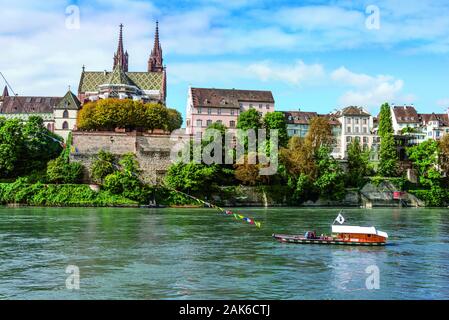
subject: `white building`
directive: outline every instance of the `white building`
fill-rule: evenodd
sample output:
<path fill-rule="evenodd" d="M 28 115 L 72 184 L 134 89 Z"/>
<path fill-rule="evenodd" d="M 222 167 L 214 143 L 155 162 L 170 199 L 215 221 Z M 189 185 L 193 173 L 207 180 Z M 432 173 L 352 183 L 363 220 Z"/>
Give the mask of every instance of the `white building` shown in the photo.
<path fill-rule="evenodd" d="M 360 107 L 352 106 L 348 106 L 332 115 L 341 123 L 341 136 L 340 134 L 339 152 L 334 155 L 337 158 L 343 159 L 347 157 L 347 146 L 354 140 L 359 141 L 364 149 L 371 149 L 376 147 L 378 143 L 378 138 L 373 129 L 374 129 L 373 117 L 369 112 Z"/>
<path fill-rule="evenodd" d="M 1 97 L 0 95 L 0 116 L 8 119 L 13 118 L 17 118 L 23 121 L 27 121 L 30 116 L 38 116 L 42 118 L 48 130 L 62 136 L 66 140 L 69 134 L 76 126 L 77 115 L 80 108 L 80 103 L 76 96 L 69 90 L 64 97 L 50 97 L 28 96 L 10 96 L 6 86 Z"/>

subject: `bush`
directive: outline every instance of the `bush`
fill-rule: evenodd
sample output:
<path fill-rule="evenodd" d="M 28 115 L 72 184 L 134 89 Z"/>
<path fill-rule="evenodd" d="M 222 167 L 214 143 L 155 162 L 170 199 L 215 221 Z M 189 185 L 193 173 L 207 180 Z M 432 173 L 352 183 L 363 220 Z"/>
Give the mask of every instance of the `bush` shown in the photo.
<path fill-rule="evenodd" d="M 83 166 L 79 163 L 75 162 L 71 163 L 67 163 L 63 157 L 59 157 L 50 161 L 47 166 L 47 178 L 49 182 L 56 183 L 77 183 L 81 182 L 82 177 L 83 173 Z"/>
<path fill-rule="evenodd" d="M 145 104 L 140 101 L 135 101 L 127 99 L 104 99 L 85 104 L 78 114 L 77 123 L 78 130 L 113 130 L 116 128 L 125 128 L 130 130 L 143 129 L 148 130 L 161 129 L 171 131 L 180 128 L 182 124 L 182 116 L 177 110 L 168 108 L 160 104 L 150 103 Z"/>
<path fill-rule="evenodd" d="M 93 180 L 98 183 L 102 183 L 107 176 L 111 174 L 116 170 L 114 166 L 115 158 L 111 153 L 101 150 L 98 155 L 97 158 L 93 163 L 91 168 Z"/>
<path fill-rule="evenodd" d="M 137 202 L 118 195 L 114 195 L 105 191 L 96 192 L 90 189 L 88 185 L 80 185 L 68 184 L 60 185 L 36 183 L 37 184 L 27 184 L 24 179 L 19 178 L 13 183 L 0 183 L 0 204 L 4 204 L 13 203 L 38 206 L 136 206 Z"/>
<path fill-rule="evenodd" d="M 409 190 L 409 192 L 413 194 L 418 198 L 424 201 L 426 205 L 426 206 L 435 207 L 439 207 L 443 206 L 449 202 L 449 192 L 445 189 L 439 187 L 435 187 L 429 190 Z"/>

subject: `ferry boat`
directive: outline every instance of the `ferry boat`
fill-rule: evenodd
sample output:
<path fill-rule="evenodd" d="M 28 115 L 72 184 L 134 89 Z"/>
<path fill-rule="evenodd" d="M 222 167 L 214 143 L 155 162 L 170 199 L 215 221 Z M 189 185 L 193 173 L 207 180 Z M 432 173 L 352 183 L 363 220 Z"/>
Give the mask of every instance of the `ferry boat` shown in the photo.
<path fill-rule="evenodd" d="M 376 229 L 375 227 L 367 227 L 343 225 L 344 221 L 344 217 L 340 213 L 334 221 L 332 225 L 332 236 L 320 235 L 322 236 L 317 236 L 315 231 L 308 231 L 303 235 L 293 235 L 273 234 L 272 236 L 276 239 L 282 242 L 305 244 L 318 244 L 341 245 L 377 246 L 381 246 L 387 244 L 388 235 L 387 233 Z M 339 225 L 334 223 L 339 221 Z"/>

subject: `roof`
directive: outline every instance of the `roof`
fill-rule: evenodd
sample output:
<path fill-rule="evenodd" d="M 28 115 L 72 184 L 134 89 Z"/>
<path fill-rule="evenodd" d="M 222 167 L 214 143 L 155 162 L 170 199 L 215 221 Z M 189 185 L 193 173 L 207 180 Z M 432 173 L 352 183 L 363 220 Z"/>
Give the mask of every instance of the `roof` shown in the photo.
<path fill-rule="evenodd" d="M 122 72 L 126 77 L 126 84 L 136 85 L 135 86 L 142 90 L 156 90 L 163 91 L 163 72 Z M 100 85 L 109 83 L 109 81 L 116 81 L 117 78 L 111 79 L 111 75 L 115 72 L 109 72 L 105 71 L 101 72 L 84 71 L 82 72 L 79 86 L 78 91 L 82 93 L 87 92 L 97 92 Z M 124 76 L 120 74 L 120 78 Z"/>
<path fill-rule="evenodd" d="M 394 107 L 393 108 L 393 112 L 396 119 L 397 123 L 417 123 L 419 122 L 419 118 L 418 114 L 416 110 L 413 106 L 396 106 Z"/>
<path fill-rule="evenodd" d="M 106 83 L 108 84 L 117 85 L 124 84 L 129 85 L 133 85 L 120 65 L 116 65 L 113 70 L 110 74 L 108 78 Z"/>
<path fill-rule="evenodd" d="M 81 104 L 77 97 L 69 90 L 66 94 L 56 106 L 56 108 L 61 109 L 66 109 L 79 110 L 81 106 Z"/>
<path fill-rule="evenodd" d="M 53 112 L 53 107 L 59 104 L 62 99 L 61 97 L 47 97 L 25 96 L 8 96 L 3 98 L 4 99 L 0 107 L 0 113 L 8 114 L 21 113 L 49 113 Z"/>
<path fill-rule="evenodd" d="M 376 230 L 376 228 L 374 227 L 364 227 L 356 226 L 340 225 L 334 224 L 336 225 L 332 225 L 332 233 L 343 233 L 364 234 L 369 234 L 378 235 L 383 237 L 388 238 L 388 234 L 382 231 Z"/>
<path fill-rule="evenodd" d="M 367 117 L 371 116 L 370 114 L 361 107 L 353 106 L 348 106 L 337 112 L 337 115 L 340 116 L 367 116 Z"/>
<path fill-rule="evenodd" d="M 293 111 L 283 111 L 284 116 L 286 120 L 287 124 L 308 124 L 311 119 L 318 116 L 317 112 L 313 112 Z"/>
<path fill-rule="evenodd" d="M 240 102 L 270 103 L 274 103 L 274 99 L 271 91 L 244 90 L 230 89 L 199 88 L 191 88 L 192 99 L 194 107 L 217 107 L 236 108 L 240 108 Z"/>
<path fill-rule="evenodd" d="M 432 113 L 430 114 L 419 114 L 419 117 L 423 124 L 427 124 L 430 121 L 439 121 L 439 124 L 442 126 L 449 126 L 449 118 L 448 114 L 438 114 Z"/>

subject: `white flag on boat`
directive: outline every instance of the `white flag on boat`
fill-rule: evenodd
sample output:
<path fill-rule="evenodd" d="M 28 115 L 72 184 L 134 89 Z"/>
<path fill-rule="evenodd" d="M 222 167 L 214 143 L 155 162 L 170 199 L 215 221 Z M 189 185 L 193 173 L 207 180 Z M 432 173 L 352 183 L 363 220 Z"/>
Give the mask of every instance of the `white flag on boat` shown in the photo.
<path fill-rule="evenodd" d="M 339 213 L 336 219 L 334 220 L 341 224 L 343 224 L 345 220 L 346 219 L 342 216 L 343 215 Z"/>

